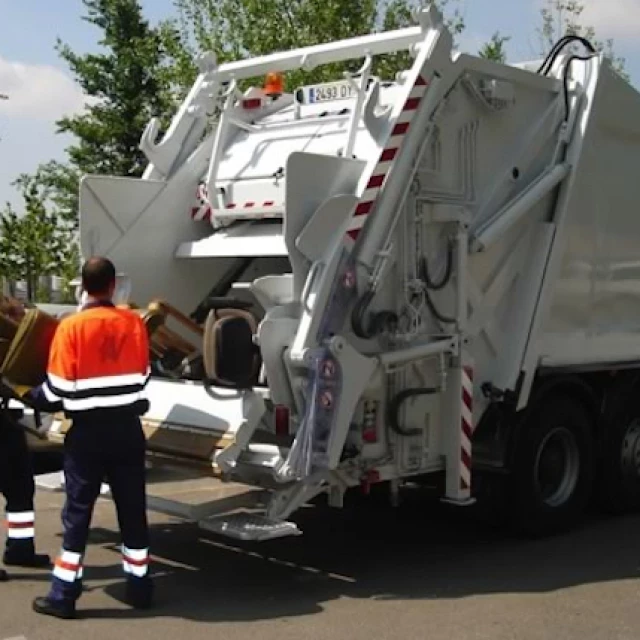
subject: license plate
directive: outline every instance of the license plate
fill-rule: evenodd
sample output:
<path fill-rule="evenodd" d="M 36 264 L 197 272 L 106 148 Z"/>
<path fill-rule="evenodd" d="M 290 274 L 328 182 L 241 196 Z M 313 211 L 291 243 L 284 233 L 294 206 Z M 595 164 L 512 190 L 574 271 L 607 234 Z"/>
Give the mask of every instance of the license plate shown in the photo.
<path fill-rule="evenodd" d="M 356 91 L 349 82 L 335 82 L 306 87 L 303 89 L 304 101 L 308 104 L 314 104 L 338 100 L 342 100 L 351 98 L 355 96 Z"/>

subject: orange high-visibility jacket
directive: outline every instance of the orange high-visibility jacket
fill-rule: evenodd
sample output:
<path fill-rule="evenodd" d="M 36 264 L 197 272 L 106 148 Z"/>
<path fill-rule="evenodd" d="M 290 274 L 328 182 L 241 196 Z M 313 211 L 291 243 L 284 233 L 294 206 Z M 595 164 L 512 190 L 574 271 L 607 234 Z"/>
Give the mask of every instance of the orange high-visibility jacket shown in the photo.
<path fill-rule="evenodd" d="M 46 382 L 41 387 L 47 401 L 53 403 L 61 401 L 66 414 L 70 416 L 97 409 L 133 409 L 146 400 L 145 389 L 150 374 L 148 335 L 142 319 L 131 311 L 105 304 L 91 307 L 62 320 L 55 333 L 49 356 Z"/>

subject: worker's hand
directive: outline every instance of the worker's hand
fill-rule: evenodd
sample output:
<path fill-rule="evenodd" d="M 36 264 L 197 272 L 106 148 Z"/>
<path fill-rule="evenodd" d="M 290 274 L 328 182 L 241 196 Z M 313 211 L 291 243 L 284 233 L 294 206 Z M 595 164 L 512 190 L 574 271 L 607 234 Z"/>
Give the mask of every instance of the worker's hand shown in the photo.
<path fill-rule="evenodd" d="M 32 387 L 25 385 L 19 385 L 12 383 L 10 380 L 4 379 L 2 380 L 3 385 L 11 390 L 15 396 L 21 400 L 27 400 L 27 397 L 32 388 Z"/>
<path fill-rule="evenodd" d="M 22 399 L 27 397 L 27 396 L 32 389 L 32 387 L 24 385 L 14 385 L 16 386 L 12 386 L 13 391 L 17 394 L 16 395 Z"/>

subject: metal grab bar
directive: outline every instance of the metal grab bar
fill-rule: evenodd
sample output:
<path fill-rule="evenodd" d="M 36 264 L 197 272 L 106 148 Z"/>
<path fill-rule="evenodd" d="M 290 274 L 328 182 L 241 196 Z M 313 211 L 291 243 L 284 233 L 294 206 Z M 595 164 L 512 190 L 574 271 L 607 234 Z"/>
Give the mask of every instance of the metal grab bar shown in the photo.
<path fill-rule="evenodd" d="M 360 118 L 366 95 L 368 82 L 370 75 L 372 64 L 372 56 L 368 53 L 360 70 L 354 74 L 344 72 L 345 77 L 358 92 L 355 106 L 351 116 L 349 127 L 347 143 L 344 153 L 344 157 L 351 158 L 355 142 L 358 122 Z M 354 78 L 360 75 L 360 84 L 356 83 Z"/>
<path fill-rule="evenodd" d="M 322 44 L 285 52 L 276 53 L 248 60 L 232 62 L 220 65 L 215 74 L 220 82 L 242 79 L 265 75 L 270 72 L 283 72 L 301 68 L 310 70 L 318 66 L 362 57 L 363 51 L 367 51 L 371 56 L 386 54 L 409 49 L 424 40 L 425 34 L 430 26 L 429 19 L 433 20 L 432 8 L 421 11 L 422 25 L 418 26 L 348 39 L 337 42 Z"/>

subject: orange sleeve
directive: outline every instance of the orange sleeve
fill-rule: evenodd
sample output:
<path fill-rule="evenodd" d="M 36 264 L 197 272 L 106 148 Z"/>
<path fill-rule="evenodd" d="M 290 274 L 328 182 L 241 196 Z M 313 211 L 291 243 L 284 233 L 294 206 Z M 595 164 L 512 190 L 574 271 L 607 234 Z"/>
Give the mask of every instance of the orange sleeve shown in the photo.
<path fill-rule="evenodd" d="M 49 354 L 47 372 L 48 375 L 68 382 L 75 382 L 78 376 L 77 357 L 77 353 L 73 336 L 73 327 L 64 321 L 58 325 L 54 335 Z"/>

